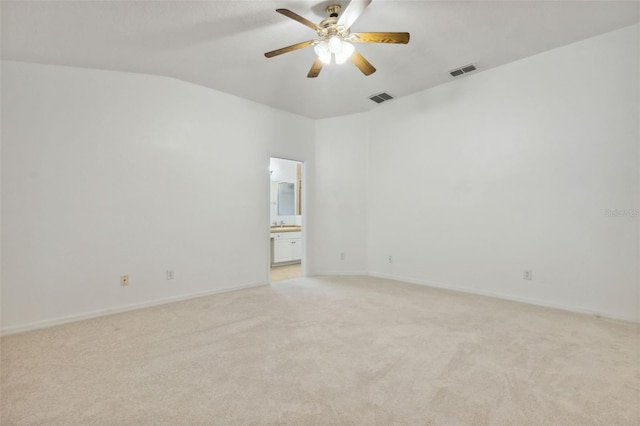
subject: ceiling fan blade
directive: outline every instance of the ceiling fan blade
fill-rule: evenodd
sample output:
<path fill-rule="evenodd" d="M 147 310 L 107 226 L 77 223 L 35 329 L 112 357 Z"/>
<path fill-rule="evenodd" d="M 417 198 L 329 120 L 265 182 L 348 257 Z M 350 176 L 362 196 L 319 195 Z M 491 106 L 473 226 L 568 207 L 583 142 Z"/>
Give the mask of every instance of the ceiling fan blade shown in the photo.
<path fill-rule="evenodd" d="M 357 33 L 351 33 L 349 40 L 353 42 L 366 43 L 387 43 L 408 44 L 411 35 L 407 32 L 359 32 Z"/>
<path fill-rule="evenodd" d="M 267 58 L 269 58 L 286 53 L 310 46 L 310 45 L 314 44 L 315 40 L 311 40 L 299 43 L 272 51 L 268 52 L 264 54 Z"/>
<path fill-rule="evenodd" d="M 337 25 L 342 25 L 346 28 L 349 29 L 362 13 L 371 2 L 373 0 L 352 0 L 344 11 L 339 18 Z"/>
<path fill-rule="evenodd" d="M 306 26 L 307 26 L 316 31 L 320 29 L 316 24 L 297 14 L 287 9 L 276 9 L 276 12 L 283 14 L 283 15 L 288 17 L 301 23 Z"/>
<path fill-rule="evenodd" d="M 323 64 L 322 61 L 318 58 L 316 58 L 307 76 L 309 78 L 313 78 L 317 77 L 322 69 Z"/>
<path fill-rule="evenodd" d="M 350 58 L 353 64 L 360 69 L 361 72 L 367 76 L 375 72 L 376 68 L 366 59 L 358 52 L 355 50 Z"/>

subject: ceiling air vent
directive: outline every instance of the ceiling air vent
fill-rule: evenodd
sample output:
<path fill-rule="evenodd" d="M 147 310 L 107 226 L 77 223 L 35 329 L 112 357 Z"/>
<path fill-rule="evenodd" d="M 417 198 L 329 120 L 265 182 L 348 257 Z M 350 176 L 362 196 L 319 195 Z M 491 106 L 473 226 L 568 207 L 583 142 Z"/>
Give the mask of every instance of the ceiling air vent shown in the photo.
<path fill-rule="evenodd" d="M 388 100 L 392 99 L 394 98 L 387 93 L 384 92 L 379 94 L 371 96 L 369 99 L 377 103 L 381 103 Z"/>
<path fill-rule="evenodd" d="M 475 65 L 471 64 L 458 68 L 453 70 L 449 72 L 451 76 L 456 77 L 461 75 L 467 73 L 474 71 L 477 69 Z"/>

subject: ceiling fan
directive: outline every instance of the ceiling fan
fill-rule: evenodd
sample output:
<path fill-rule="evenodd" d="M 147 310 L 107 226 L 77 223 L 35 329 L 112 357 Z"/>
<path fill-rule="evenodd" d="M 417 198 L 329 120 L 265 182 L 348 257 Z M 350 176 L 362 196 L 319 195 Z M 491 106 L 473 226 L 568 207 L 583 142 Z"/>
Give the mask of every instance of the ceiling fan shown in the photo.
<path fill-rule="evenodd" d="M 314 50 L 317 56 L 307 76 L 309 78 L 314 78 L 318 76 L 324 64 L 329 64 L 333 62 L 339 64 L 344 63 L 348 58 L 366 76 L 370 75 L 376 71 L 375 67 L 356 50 L 352 43 L 380 43 L 405 44 L 409 42 L 410 34 L 406 32 L 350 32 L 351 26 L 373 0 L 352 0 L 341 15 L 341 5 L 333 4 L 326 8 L 329 17 L 323 20 L 317 25 L 287 9 L 276 9 L 277 12 L 301 23 L 317 32 L 318 39 L 306 41 L 265 53 L 265 57 L 269 58 L 310 46 L 314 46 Z"/>

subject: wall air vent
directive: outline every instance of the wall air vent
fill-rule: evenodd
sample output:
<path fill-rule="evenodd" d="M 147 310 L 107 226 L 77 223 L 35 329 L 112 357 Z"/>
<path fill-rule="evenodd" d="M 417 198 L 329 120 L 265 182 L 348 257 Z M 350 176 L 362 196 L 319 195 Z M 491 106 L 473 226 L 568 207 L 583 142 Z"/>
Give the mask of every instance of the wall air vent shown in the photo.
<path fill-rule="evenodd" d="M 474 71 L 477 69 L 475 65 L 471 64 L 458 68 L 453 70 L 449 72 L 451 76 L 456 77 L 461 75 L 467 73 Z"/>
<path fill-rule="evenodd" d="M 369 97 L 369 99 L 377 103 L 381 103 L 388 100 L 393 99 L 394 98 L 387 93 L 384 92 L 382 93 Z"/>

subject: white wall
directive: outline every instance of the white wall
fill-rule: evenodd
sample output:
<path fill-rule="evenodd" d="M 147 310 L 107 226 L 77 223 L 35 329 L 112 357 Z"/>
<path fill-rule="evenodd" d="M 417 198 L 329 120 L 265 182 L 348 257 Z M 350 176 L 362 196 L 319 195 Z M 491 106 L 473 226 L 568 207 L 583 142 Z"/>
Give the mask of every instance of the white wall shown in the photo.
<path fill-rule="evenodd" d="M 275 158 L 270 158 L 270 180 L 278 182 L 288 182 L 295 183 L 297 179 L 297 162 L 290 160 Z"/>
<path fill-rule="evenodd" d="M 314 204 L 314 224 L 318 234 L 314 244 L 316 267 L 316 271 L 321 274 L 367 274 L 367 191 L 369 124 L 367 114 L 357 114 L 338 118 L 320 120 L 316 121 L 316 145 L 315 150 L 316 184 L 313 188 Z M 344 260 L 339 256 L 344 252 Z"/>
<path fill-rule="evenodd" d="M 269 251 L 269 157 L 273 155 L 313 162 L 313 121 L 195 85 L 163 77 L 10 62 L 2 62 L 2 328 L 7 332 L 160 300 L 268 283 Z M 130 287 L 119 287 L 120 274 L 130 274 Z M 166 281 L 165 270 L 175 270 L 175 280 Z"/>
<path fill-rule="evenodd" d="M 638 209 L 639 129 L 639 26 L 630 27 L 457 80 L 434 89 L 382 105 L 369 116 L 370 144 L 368 224 L 368 269 L 371 274 L 526 301 L 636 321 L 640 320 L 638 269 L 638 217 L 605 217 L 605 209 Z M 533 269 L 533 281 L 522 280 L 524 269 Z M 388 255 L 393 255 L 393 264 L 388 264 Z"/>
<path fill-rule="evenodd" d="M 638 209 L 640 194 L 638 25 L 497 68 L 477 73 L 416 95 L 383 103 L 374 112 L 315 122 L 191 84 L 160 77 L 8 62 L 2 63 L 2 330 L 7 332 L 161 300 L 263 283 L 268 281 L 269 156 L 305 161 L 305 255 L 308 273 L 348 274 L 367 273 L 639 321 L 638 267 L 640 231 L 637 217 L 605 217 L 605 209 Z M 127 273 L 132 285 L 121 289 L 118 276 Z M 523 269 L 533 269 L 533 282 L 521 280 Z M 165 269 L 173 269 L 177 278 L 166 282 Z"/>

